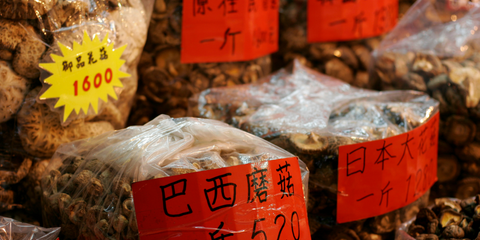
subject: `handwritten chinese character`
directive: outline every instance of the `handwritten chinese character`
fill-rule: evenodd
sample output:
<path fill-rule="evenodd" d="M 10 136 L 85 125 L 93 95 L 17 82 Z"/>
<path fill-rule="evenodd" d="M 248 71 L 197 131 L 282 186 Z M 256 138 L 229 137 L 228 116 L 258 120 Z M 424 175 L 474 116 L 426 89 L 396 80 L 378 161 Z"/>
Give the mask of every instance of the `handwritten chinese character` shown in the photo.
<path fill-rule="evenodd" d="M 346 3 L 350 2 L 354 3 L 357 1 L 355 0 L 342 0 L 342 3 Z"/>
<path fill-rule="evenodd" d="M 291 166 L 286 160 L 284 165 L 283 166 L 279 164 L 279 168 L 275 170 L 278 172 L 280 172 L 279 175 L 280 181 L 276 184 L 279 185 L 280 185 L 281 189 L 282 194 L 283 192 L 281 199 L 283 199 L 285 195 L 286 196 L 288 197 L 293 195 L 294 193 L 294 185 L 290 183 L 290 181 L 292 177 L 287 168 Z M 288 174 L 286 178 L 285 175 L 285 174 Z M 282 171 L 285 170 L 285 173 Z M 288 192 L 288 193 L 286 192 L 287 190 Z"/>
<path fill-rule="evenodd" d="M 263 6 L 263 8 L 265 11 L 268 10 L 268 1 L 270 0 L 262 0 Z"/>
<path fill-rule="evenodd" d="M 329 26 L 333 26 L 341 24 L 346 23 L 346 19 L 343 19 L 339 20 L 333 21 L 329 23 Z"/>
<path fill-rule="evenodd" d="M 271 9 L 274 10 L 278 9 L 277 8 L 276 0 L 271 0 L 271 4 L 269 5 L 271 5 Z"/>
<path fill-rule="evenodd" d="M 392 158 L 397 157 L 395 156 L 390 154 L 387 149 L 389 147 L 393 144 L 391 143 L 386 146 L 385 145 L 386 141 L 384 139 L 383 147 L 379 149 L 377 149 L 377 151 L 381 151 L 379 155 L 379 156 L 375 162 L 375 164 L 382 164 L 382 170 L 384 170 L 384 162 Z M 386 157 L 385 154 L 386 153 L 389 157 Z"/>
<path fill-rule="evenodd" d="M 70 62 L 65 61 L 61 64 L 63 64 L 63 71 L 71 70 L 69 71 L 72 72 L 73 63 L 70 61 Z"/>
<path fill-rule="evenodd" d="M 230 28 L 228 28 L 225 32 L 224 37 L 224 41 L 220 48 L 221 51 L 225 46 L 227 42 L 228 38 L 228 36 L 231 36 L 232 38 L 232 56 L 235 52 L 235 35 L 241 33 L 241 31 L 237 31 L 237 32 L 230 33 Z"/>
<path fill-rule="evenodd" d="M 435 119 L 432 123 L 431 127 L 430 142 L 430 147 L 435 146 L 437 143 L 437 138 L 438 140 L 437 133 L 437 119 Z"/>
<path fill-rule="evenodd" d="M 331 4 L 333 4 L 333 0 L 316 0 L 319 1 L 323 4 L 322 5 L 328 2 Z"/>
<path fill-rule="evenodd" d="M 366 147 L 360 147 L 356 149 L 349 153 L 347 153 L 347 176 L 354 175 L 352 174 L 359 173 L 363 173 L 365 169 Z M 362 161 L 361 162 L 356 164 L 359 170 L 351 172 L 350 172 L 351 167 L 349 166 L 353 164 L 358 161 Z M 350 161 L 350 158 L 353 158 L 354 159 Z M 351 156 L 351 155 L 355 155 L 352 157 Z"/>
<path fill-rule="evenodd" d="M 100 50 L 100 60 L 104 60 L 108 59 L 107 50 L 106 52 L 105 47 L 101 47 Z"/>
<path fill-rule="evenodd" d="M 76 64 L 77 69 L 81 67 L 84 67 L 85 66 L 85 62 L 82 62 L 81 59 L 82 56 L 81 55 L 76 58 L 77 62 L 77 66 Z"/>
<path fill-rule="evenodd" d="M 237 12 L 236 8 L 235 10 L 236 0 L 222 0 L 219 6 L 217 7 L 219 8 L 223 7 L 224 11 L 224 16 L 226 15 L 227 11 L 226 1 L 230 2 L 228 4 L 230 7 L 230 11 L 229 9 L 228 13 L 235 13 Z"/>
<path fill-rule="evenodd" d="M 420 136 L 420 139 L 418 147 L 418 155 L 422 155 L 426 153 L 428 149 L 428 145 L 426 143 L 428 139 L 427 138 L 426 133 L 428 129 L 428 126 L 425 126 L 425 127 L 421 132 L 419 136 Z"/>
<path fill-rule="evenodd" d="M 387 195 L 386 198 L 386 207 L 388 207 L 389 192 L 394 189 L 392 188 L 388 188 L 388 187 L 390 183 L 390 180 L 385 187 L 381 190 L 382 194 L 381 200 L 380 201 L 379 206 L 381 206 L 383 199 L 383 198 L 385 194 Z"/>
<path fill-rule="evenodd" d="M 270 30 L 269 33 L 269 42 L 270 44 L 274 44 L 276 42 L 275 39 L 275 28 L 272 26 L 270 26 L 269 29 Z"/>
<path fill-rule="evenodd" d="M 93 56 L 93 52 L 92 51 L 88 53 L 89 59 L 89 64 L 93 64 L 92 63 L 94 64 L 98 61 L 94 59 Z"/>
<path fill-rule="evenodd" d="M 256 42 L 256 47 L 258 48 L 259 46 L 267 41 L 268 34 L 267 31 L 265 31 L 260 29 L 256 29 L 255 32 L 254 38 L 254 42 Z"/>
<path fill-rule="evenodd" d="M 175 214 L 169 213 L 167 205 L 167 201 L 179 196 L 184 195 L 186 191 L 187 181 L 186 179 L 182 179 L 163 186 L 160 186 L 162 192 L 163 204 L 163 208 L 166 215 L 170 217 L 178 217 L 193 213 L 192 212 L 192 210 L 189 204 L 187 204 L 188 211 L 186 211 L 179 213 Z M 177 187 L 180 185 L 181 190 L 178 193 L 176 190 L 176 185 Z M 171 193 L 168 197 L 165 189 L 169 189 Z M 175 205 L 179 203 L 174 201 L 171 205 Z"/>
<path fill-rule="evenodd" d="M 382 8 L 375 10 L 374 16 L 375 14 L 374 21 L 374 31 L 377 32 L 383 32 L 386 19 L 386 11 L 387 11 L 386 7 L 382 7 Z"/>
<path fill-rule="evenodd" d="M 248 12 L 255 11 L 256 11 L 255 2 L 255 0 L 248 0 Z"/>
<path fill-rule="evenodd" d="M 364 18 L 364 12 L 362 11 L 361 13 L 355 16 L 354 21 L 354 25 L 353 32 L 359 33 L 358 34 L 359 36 L 363 36 L 362 29 L 362 23 L 366 21 L 367 20 L 365 16 Z"/>
<path fill-rule="evenodd" d="M 226 183 L 226 184 L 223 182 L 225 177 L 230 176 L 231 176 L 231 173 L 228 173 L 208 179 L 205 180 L 208 182 L 212 182 L 214 183 L 214 187 L 204 191 L 207 202 L 211 211 L 215 211 L 222 208 L 234 206 L 236 197 L 236 189 L 237 185 L 233 183 Z M 222 204 L 218 204 L 217 200 L 218 194 L 218 189 L 220 189 L 222 198 L 227 203 Z M 225 189 L 230 192 L 233 192 L 233 197 L 227 197 L 225 194 Z M 214 191 L 213 202 L 211 198 L 210 198 L 208 193 Z M 218 179 L 219 183 L 217 185 L 217 181 Z M 214 206 L 216 205 L 216 202 L 218 206 Z"/>
<path fill-rule="evenodd" d="M 267 193 L 268 187 L 265 185 L 269 183 L 266 179 L 266 175 L 267 169 L 262 169 L 258 170 L 255 166 L 254 168 L 254 172 L 250 174 L 246 175 L 247 176 L 248 188 L 248 199 L 247 201 L 251 203 L 255 201 L 258 196 L 260 203 L 265 202 L 267 199 Z M 251 187 L 253 187 L 253 191 L 256 193 L 252 199 L 250 195 L 251 191 Z"/>
<path fill-rule="evenodd" d="M 208 0 L 193 0 L 193 14 L 195 17 L 197 12 L 198 13 L 204 15 L 205 15 L 206 11 L 207 10 L 212 11 L 210 7 L 208 5 Z M 198 9 L 197 7 L 196 5 L 198 5 Z"/>
<path fill-rule="evenodd" d="M 222 229 L 224 225 L 224 222 L 221 222 L 219 226 L 216 231 L 212 232 L 214 233 L 209 233 L 209 234 L 211 238 L 211 240 L 223 240 L 228 237 L 234 236 L 234 234 L 232 233 L 225 234 L 221 233 L 221 235 L 217 237 L 214 236 L 217 235 Z M 225 231 L 224 229 L 223 231 Z"/>
<path fill-rule="evenodd" d="M 409 134 L 407 133 L 406 141 L 400 145 L 405 146 L 404 149 L 402 156 L 397 165 L 398 167 L 402 161 L 405 155 L 405 154 L 407 150 L 410 157 L 410 159 L 413 159 L 413 157 L 410 151 L 410 149 L 408 143 L 412 141 L 414 139 L 413 137 L 409 139 Z"/>

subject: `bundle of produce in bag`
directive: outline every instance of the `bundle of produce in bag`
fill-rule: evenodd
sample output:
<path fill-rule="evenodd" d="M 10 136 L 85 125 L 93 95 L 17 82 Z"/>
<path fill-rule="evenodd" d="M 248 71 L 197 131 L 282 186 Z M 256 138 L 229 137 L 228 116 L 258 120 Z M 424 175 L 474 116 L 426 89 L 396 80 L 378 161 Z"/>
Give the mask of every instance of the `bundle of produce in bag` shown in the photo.
<path fill-rule="evenodd" d="M 386 90 L 397 89 L 411 89 L 425 92 L 438 101 L 441 114 L 441 127 L 439 144 L 438 175 L 438 184 L 432 190 L 432 194 L 436 197 L 453 197 L 464 199 L 480 193 L 480 168 L 478 150 L 480 146 L 477 123 L 480 118 L 480 67 L 479 63 L 480 55 L 480 47 L 478 43 L 477 23 L 480 18 L 480 4 L 465 1 L 463 5 L 452 5 L 452 1 L 436 1 L 422 0 L 416 2 L 393 31 L 386 37 L 377 51 L 373 53 L 375 64 L 372 76 L 380 81 L 382 89 Z"/>
<path fill-rule="evenodd" d="M 409 219 L 428 202 L 429 189 L 436 180 L 436 159 L 438 127 L 438 103 L 427 95 L 413 91 L 402 91 L 380 92 L 355 88 L 341 81 L 308 69 L 296 61 L 292 69 L 284 69 L 257 84 L 208 89 L 192 100 L 193 110 L 197 116 L 219 119 L 266 139 L 301 158 L 307 165 L 310 171 L 308 210 L 310 228 L 313 239 L 390 239 L 397 225 Z"/>
<path fill-rule="evenodd" d="M 320 0 L 281 0 L 280 5 L 280 30 L 279 51 L 272 56 L 273 70 L 281 69 L 294 59 L 298 59 L 304 64 L 330 76 L 337 78 L 357 87 L 371 88 L 375 87 L 375 83 L 371 82 L 368 77 L 372 51 L 377 48 L 384 34 L 394 27 L 397 21 L 399 5 L 397 0 L 380 0 L 365 2 L 354 1 Z"/>
<path fill-rule="evenodd" d="M 66 1 L 42 0 L 40 1 L 5 1 L 1 3 L 0 19 L 0 178 L 2 197 L 7 196 L 0 209 L 0 213 L 6 205 L 9 210 L 12 206 L 21 207 L 25 201 L 39 203 L 39 179 L 46 164 L 42 161 L 51 157 L 59 145 L 75 140 L 90 137 L 125 126 L 137 86 L 137 66 L 146 38 L 153 1 L 147 0 L 114 1 L 92 0 Z M 38 207 L 30 206 L 32 210 L 39 211 Z M 26 176 L 26 181 L 20 182 Z"/>
<path fill-rule="evenodd" d="M 439 239 L 477 239 L 480 235 L 480 199 L 478 195 L 476 197 L 468 198 L 463 200 L 452 198 L 436 198 L 433 205 L 426 208 L 422 208 L 414 218 L 402 224 L 397 230 L 395 240 L 423 240 L 430 239 L 434 240 Z"/>
<path fill-rule="evenodd" d="M 133 126 L 94 137 L 65 144 L 57 149 L 42 179 L 44 222 L 47 226 L 61 226 L 63 239 L 138 239 L 139 235 L 148 239 L 200 239 L 210 231 L 213 236 L 236 234 L 239 240 L 252 236 L 252 229 L 278 233 L 282 221 L 296 231 L 296 236 L 308 234 L 305 198 L 308 185 L 308 170 L 303 162 L 286 151 L 262 139 L 218 121 L 192 118 L 172 118 L 162 115 L 143 126 Z M 280 180 L 275 180 L 279 175 L 283 176 L 283 193 L 272 193 Z M 268 214 L 263 218 L 254 218 L 245 225 L 243 216 Z M 271 219 L 272 214 L 280 211 L 284 219 Z M 240 176 L 246 168 L 251 174 Z M 279 170 L 265 170 L 266 165 Z M 219 234 L 215 233 L 216 228 L 223 230 Z M 205 175 L 212 177 L 204 180 Z M 290 205 L 282 204 L 286 200 Z"/>
<path fill-rule="evenodd" d="M 143 109 L 133 111 L 129 124 L 138 125 L 143 124 L 160 114 L 167 114 L 173 117 L 183 117 L 187 115 L 189 97 L 208 88 L 241 84 L 254 82 L 270 73 L 271 62 L 269 54 L 277 50 L 278 40 L 278 0 L 270 0 L 256 3 L 252 0 L 248 5 L 234 1 L 217 0 L 207 1 L 156 0 L 149 28 L 147 42 L 140 62 L 138 66 L 141 80 L 137 95 L 136 105 Z M 148 104 L 150 107 L 141 107 Z"/>
<path fill-rule="evenodd" d="M 44 228 L 33 225 L 20 222 L 13 219 L 0 216 L 0 239 L 5 240 L 56 240 L 60 232 L 60 227 L 48 228 Z"/>

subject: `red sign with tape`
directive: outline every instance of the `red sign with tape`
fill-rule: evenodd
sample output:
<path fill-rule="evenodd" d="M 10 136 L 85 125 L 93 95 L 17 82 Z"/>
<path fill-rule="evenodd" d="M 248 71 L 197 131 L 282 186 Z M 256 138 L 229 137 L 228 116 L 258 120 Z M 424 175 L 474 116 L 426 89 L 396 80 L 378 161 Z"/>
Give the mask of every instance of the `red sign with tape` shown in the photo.
<path fill-rule="evenodd" d="M 188 63 L 213 62 L 236 61 L 242 61 L 251 60 L 273 52 L 277 51 L 278 47 L 278 0 L 248 0 L 244 1 L 232 0 L 185 0 L 183 4 L 182 35 L 181 48 L 181 63 Z"/>
<path fill-rule="evenodd" d="M 284 239 L 288 240 L 311 239 L 309 229 L 298 158 L 291 158 L 268 161 L 192 173 L 132 183 L 133 195 L 140 240 L 167 239 L 209 240 L 214 239 L 236 240 L 247 239 Z"/>
<path fill-rule="evenodd" d="M 405 206 L 413 202 L 423 195 L 437 180 L 437 154 L 438 146 L 439 114 L 437 113 L 426 123 L 409 132 L 385 139 L 343 146 L 339 147 L 338 180 L 337 209 L 337 222 L 341 223 L 363 219 L 384 214 Z"/>
<path fill-rule="evenodd" d="M 398 16 L 398 0 L 308 0 L 307 17 L 307 34 L 308 42 L 346 41 L 366 38 L 378 36 L 389 31 L 396 25 Z"/>

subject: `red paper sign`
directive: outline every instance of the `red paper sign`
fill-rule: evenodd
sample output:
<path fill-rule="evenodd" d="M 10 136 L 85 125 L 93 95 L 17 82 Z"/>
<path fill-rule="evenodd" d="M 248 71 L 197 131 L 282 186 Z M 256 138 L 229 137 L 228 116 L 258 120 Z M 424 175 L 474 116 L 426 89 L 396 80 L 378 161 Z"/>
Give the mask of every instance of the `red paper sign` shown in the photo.
<path fill-rule="evenodd" d="M 295 240 L 302 239 L 311 240 L 309 229 L 298 158 L 291 158 L 260 162 L 169 177 L 137 182 L 132 185 L 137 223 L 141 240 L 166 239 L 210 240 L 214 239 L 237 240 L 250 239 L 259 240 L 270 239 Z"/>
<path fill-rule="evenodd" d="M 339 150 L 337 207 L 337 222 L 341 223 L 363 219 L 384 214 L 405 206 L 413 202 L 423 195 L 437 180 L 437 161 L 439 114 L 437 113 L 426 123 L 409 132 L 389 138 L 357 144 L 341 146 Z"/>
<path fill-rule="evenodd" d="M 181 48 L 181 62 L 186 63 L 240 61 L 251 60 L 273 52 L 277 51 L 278 47 L 278 0 L 248 0 L 244 1 L 232 0 L 185 0 L 183 4 L 182 35 Z"/>
<path fill-rule="evenodd" d="M 387 32 L 396 25 L 398 16 L 398 0 L 308 0 L 307 19 L 307 32 L 308 42 L 346 41 L 367 38 L 377 36 Z"/>

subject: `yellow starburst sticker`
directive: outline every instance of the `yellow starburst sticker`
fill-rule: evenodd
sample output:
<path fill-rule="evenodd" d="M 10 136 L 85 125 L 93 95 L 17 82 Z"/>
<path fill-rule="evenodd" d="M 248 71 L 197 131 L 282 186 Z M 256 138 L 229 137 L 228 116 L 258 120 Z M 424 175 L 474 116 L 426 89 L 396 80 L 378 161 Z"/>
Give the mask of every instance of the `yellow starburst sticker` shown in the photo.
<path fill-rule="evenodd" d="M 40 97 L 41 100 L 49 99 L 53 98 L 58 99 L 54 107 L 57 108 L 64 106 L 63 121 L 64 123 L 74 110 L 78 115 L 82 110 L 86 115 L 91 105 L 96 115 L 98 112 L 98 104 L 100 99 L 107 103 L 109 95 L 116 100 L 117 96 L 115 91 L 115 87 L 124 87 L 119 78 L 128 77 L 131 75 L 120 70 L 125 61 L 120 58 L 127 45 L 113 50 L 113 44 L 108 44 L 108 34 L 101 42 L 96 34 L 92 41 L 85 30 L 84 32 L 82 45 L 74 41 L 72 49 L 58 42 L 58 44 L 63 56 L 52 54 L 50 56 L 54 62 L 39 64 L 41 68 L 49 71 L 52 75 L 43 81 L 51 86 Z"/>

